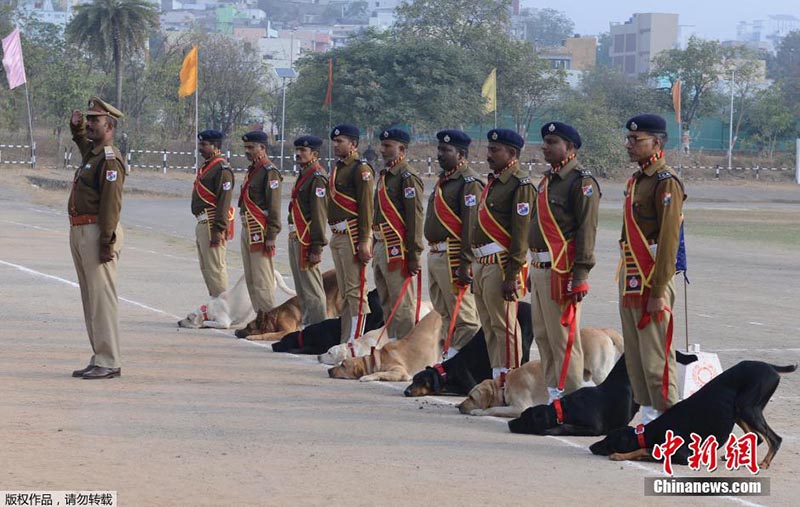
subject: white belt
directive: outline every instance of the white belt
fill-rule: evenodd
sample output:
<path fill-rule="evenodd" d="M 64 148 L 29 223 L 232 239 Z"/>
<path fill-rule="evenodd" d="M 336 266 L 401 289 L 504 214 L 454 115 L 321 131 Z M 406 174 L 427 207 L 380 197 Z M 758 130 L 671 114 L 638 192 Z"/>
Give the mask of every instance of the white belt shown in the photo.
<path fill-rule="evenodd" d="M 531 251 L 532 258 L 532 262 L 536 263 L 540 263 L 551 262 L 551 256 L 549 251 L 543 252 L 535 252 Z"/>
<path fill-rule="evenodd" d="M 296 232 L 297 230 L 297 226 L 296 228 L 295 224 L 288 224 L 288 231 L 291 232 Z"/>
<path fill-rule="evenodd" d="M 446 252 L 447 250 L 447 242 L 445 241 L 446 242 L 433 243 L 429 244 L 430 250 L 432 252 Z"/>
<path fill-rule="evenodd" d="M 348 227 L 347 226 L 347 220 L 345 220 L 338 222 L 330 225 L 330 226 L 333 231 L 342 232 L 346 232 Z"/>
<path fill-rule="evenodd" d="M 494 242 L 478 247 L 473 247 L 472 251 L 475 257 L 478 258 L 486 257 L 488 256 L 507 251 L 504 247 L 495 242 Z"/>
<path fill-rule="evenodd" d="M 208 215 L 206 211 L 205 211 L 200 214 L 195 216 L 198 222 L 198 223 L 203 222 L 208 220 Z"/>
<path fill-rule="evenodd" d="M 382 232 L 380 231 L 373 231 L 373 236 L 376 242 L 377 241 L 384 241 L 384 236 Z"/>

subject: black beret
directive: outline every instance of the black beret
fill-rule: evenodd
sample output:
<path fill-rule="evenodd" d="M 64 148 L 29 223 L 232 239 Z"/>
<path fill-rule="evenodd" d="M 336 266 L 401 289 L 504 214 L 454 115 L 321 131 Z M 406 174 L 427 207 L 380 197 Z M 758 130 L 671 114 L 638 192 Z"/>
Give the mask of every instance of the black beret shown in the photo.
<path fill-rule="evenodd" d="M 380 140 L 392 140 L 406 144 L 410 144 L 410 137 L 409 133 L 401 129 L 394 128 L 385 130 L 380 134 Z"/>
<path fill-rule="evenodd" d="M 525 141 L 517 132 L 509 129 L 492 129 L 487 134 L 488 141 L 496 142 L 517 148 L 519 151 L 523 148 Z"/>
<path fill-rule="evenodd" d="M 315 136 L 306 135 L 295 139 L 294 144 L 295 147 L 308 147 L 312 149 L 317 149 L 321 147 L 324 141 L 320 138 Z"/>
<path fill-rule="evenodd" d="M 437 132 L 436 136 L 439 142 L 452 145 L 458 148 L 468 148 L 471 143 L 471 138 L 463 131 L 451 129 L 448 129 Z"/>
<path fill-rule="evenodd" d="M 666 120 L 662 117 L 655 114 L 642 114 L 629 119 L 626 124 L 627 129 L 634 132 L 639 131 L 652 133 L 665 134 L 667 133 Z"/>
<path fill-rule="evenodd" d="M 541 135 L 543 140 L 546 135 L 555 135 L 573 143 L 574 147 L 578 149 L 582 146 L 582 141 L 577 129 L 576 129 L 570 125 L 560 122 L 551 122 L 541 126 Z"/>
<path fill-rule="evenodd" d="M 360 132 L 358 127 L 352 125 L 346 124 L 340 124 L 333 128 L 330 135 L 330 139 L 332 140 L 336 137 L 342 135 L 358 140 L 360 137 Z"/>
<path fill-rule="evenodd" d="M 267 144 L 268 140 L 268 136 L 266 132 L 259 130 L 249 132 L 242 136 L 242 140 L 245 142 L 250 142 Z"/>
<path fill-rule="evenodd" d="M 202 131 L 198 134 L 198 140 L 211 141 L 219 141 L 223 140 L 224 136 L 222 132 L 217 130 L 209 129 Z"/>

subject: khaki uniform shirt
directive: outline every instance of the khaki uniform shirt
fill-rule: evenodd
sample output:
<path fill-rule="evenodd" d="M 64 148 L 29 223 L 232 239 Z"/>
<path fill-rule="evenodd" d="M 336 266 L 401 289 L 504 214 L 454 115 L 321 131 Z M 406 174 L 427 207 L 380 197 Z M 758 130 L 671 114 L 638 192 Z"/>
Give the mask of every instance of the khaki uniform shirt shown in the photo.
<path fill-rule="evenodd" d="M 299 205 L 301 214 L 309 223 L 310 244 L 309 249 L 312 253 L 320 254 L 327 243 L 325 231 L 328 209 L 327 194 L 328 180 L 323 168 L 317 164 L 305 169 L 298 177 L 298 182 L 309 170 L 315 174 L 310 177 L 299 187 L 295 187 L 297 191 L 297 196 L 295 200 Z M 288 223 L 294 224 L 293 215 L 289 211 Z"/>
<path fill-rule="evenodd" d="M 70 121 L 70 126 L 74 141 L 80 150 L 82 158 L 81 165 L 76 170 L 72 187 L 68 202 L 68 212 L 70 216 L 85 215 L 97 215 L 100 232 L 100 247 L 108 247 L 116 242 L 115 230 L 118 225 L 122 202 L 123 187 L 125 176 L 125 166 L 123 157 L 110 141 L 105 145 L 96 145 L 86 137 L 86 124 L 75 127 Z"/>
<path fill-rule="evenodd" d="M 275 240 L 281 229 L 281 187 L 282 177 L 278 169 L 272 163 L 255 170 L 256 165 L 252 162 L 248 168 L 249 180 L 247 192 L 250 198 L 262 211 L 267 218 L 267 226 L 264 234 L 265 240 Z M 240 197 L 239 205 L 241 214 L 245 214 L 246 208 L 243 197 Z"/>
<path fill-rule="evenodd" d="M 462 219 L 462 234 L 460 240 L 460 261 L 464 264 L 470 264 L 475 260 L 472 251 L 474 229 L 477 219 L 478 204 L 484 185 L 477 172 L 466 165 L 446 177 L 443 170 L 439 175 L 440 187 L 444 199 L 448 206 Z M 434 204 L 435 193 L 432 191 L 428 204 L 424 228 L 425 239 L 431 243 L 437 243 L 445 241 L 450 235 L 435 213 Z"/>
<path fill-rule="evenodd" d="M 595 264 L 594 250 L 598 220 L 599 201 L 601 196 L 599 186 L 589 171 L 582 169 L 577 159 L 573 159 L 558 171 L 548 170 L 545 175 L 550 175 L 548 189 L 550 210 L 565 239 L 575 239 L 575 256 L 573 268 L 573 282 L 575 286 L 588 279 L 588 273 Z M 534 207 L 531 223 L 529 241 L 530 248 L 539 251 L 547 251 L 547 246 L 539 222 L 538 208 Z M 537 200 L 542 198 L 542 187 L 547 178 L 543 178 L 540 184 Z"/>
<path fill-rule="evenodd" d="M 372 233 L 373 205 L 373 186 L 374 176 L 372 168 L 357 157 L 359 153 L 355 152 L 346 158 L 336 162 L 336 181 L 330 182 L 330 185 L 335 185 L 336 191 L 354 198 L 358 205 L 358 225 L 359 233 L 358 242 L 364 242 L 370 240 Z M 328 201 L 328 222 L 334 224 L 353 217 L 334 202 L 331 196 Z"/>
<path fill-rule="evenodd" d="M 402 238 L 407 252 L 407 260 L 418 262 L 424 247 L 422 242 L 423 210 L 422 202 L 424 189 L 422 181 L 415 170 L 404 160 L 389 169 L 382 169 L 381 174 L 385 174 L 384 181 L 388 197 L 398 211 L 405 223 L 406 237 Z M 377 190 L 376 189 L 374 207 L 374 224 L 378 225 L 387 221 L 380 209 Z"/>
<path fill-rule="evenodd" d="M 504 171 L 500 176 L 490 175 L 489 182 L 490 187 L 485 199 L 479 206 L 486 206 L 501 226 L 511 234 L 511 244 L 508 254 L 508 261 L 504 267 L 504 281 L 509 282 L 515 280 L 526 260 L 528 251 L 528 238 L 530 222 L 536 195 L 536 191 L 528 175 L 517 163 L 510 168 Z M 483 230 L 476 219 L 473 235 L 473 241 L 475 245 L 483 245 L 493 241 Z"/>
<path fill-rule="evenodd" d="M 667 164 L 663 158 L 656 161 L 645 169 L 637 171 L 634 175 L 637 179 L 635 191 L 632 202 L 634 219 L 647 240 L 657 243 L 657 248 L 654 271 L 651 281 L 651 297 L 663 297 L 667 286 L 675 274 L 676 255 L 678 251 L 682 218 L 682 206 L 686 197 L 682 184 L 673 170 Z M 622 241 L 626 240 L 624 224 L 621 236 Z"/>
<path fill-rule="evenodd" d="M 204 174 L 200 181 L 206 188 L 215 194 L 217 203 L 216 210 L 222 210 L 219 212 L 215 212 L 212 226 L 212 230 L 223 232 L 227 230 L 228 222 L 228 215 L 227 211 L 231 203 L 235 178 L 231 167 L 224 161 L 218 162 Z M 196 189 L 193 189 L 191 201 L 191 210 L 193 215 L 198 216 L 212 206 L 201 199 Z"/>

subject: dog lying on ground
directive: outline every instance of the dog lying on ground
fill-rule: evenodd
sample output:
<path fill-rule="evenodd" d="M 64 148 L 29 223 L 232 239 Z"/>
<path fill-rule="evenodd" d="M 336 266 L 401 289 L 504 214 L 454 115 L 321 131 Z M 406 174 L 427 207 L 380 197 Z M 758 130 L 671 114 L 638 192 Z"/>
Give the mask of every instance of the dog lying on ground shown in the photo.
<path fill-rule="evenodd" d="M 307 326 L 302 329 L 302 345 L 300 341 L 300 331 L 294 331 L 286 335 L 277 342 L 272 344 L 273 352 L 288 352 L 298 354 L 322 354 L 341 342 L 341 318 L 337 317 Z M 383 326 L 383 312 L 376 289 L 374 289 L 368 293 L 368 301 L 370 312 L 366 317 L 364 328 L 365 333 Z"/>
<path fill-rule="evenodd" d="M 417 371 L 427 364 L 432 364 L 438 360 L 440 351 L 439 342 L 439 335 L 442 324 L 441 316 L 432 310 L 403 338 L 388 342 L 384 347 L 374 349 L 370 355 L 343 360 L 342 364 L 329 369 L 328 373 L 331 378 L 352 379 L 358 379 L 362 381 L 396 381 L 411 380 L 410 372 Z"/>
<path fill-rule="evenodd" d="M 735 423 L 744 431 L 756 433 L 759 442 L 766 441 L 768 450 L 760 465 L 760 469 L 768 469 L 783 440 L 768 426 L 762 411 L 779 385 L 781 373 L 789 373 L 797 370 L 797 365 L 787 366 L 777 366 L 758 361 L 742 361 L 711 380 L 693 395 L 676 404 L 659 417 L 648 424 L 635 429 L 628 426 L 613 430 L 604 439 L 590 446 L 591 452 L 597 455 L 609 456 L 614 461 L 635 460 L 650 457 L 653 447 L 664 443 L 667 429 L 684 439 L 684 443 L 672 457 L 673 464 L 687 464 L 691 452 L 688 445 L 691 441 L 690 434 L 695 433 L 704 440 L 713 435 L 721 447 L 727 441 Z"/>
<path fill-rule="evenodd" d="M 404 394 L 409 397 L 442 394 L 465 395 L 476 385 L 492 376 L 492 369 L 490 364 L 483 330 L 481 328 L 472 339 L 454 357 L 434 366 L 429 366 L 414 375 L 411 385 L 406 388 Z M 529 362 L 530 350 L 533 340 L 531 313 L 531 304 L 524 302 L 519 302 L 517 318 L 520 326 L 523 347 L 522 364 Z"/>
<path fill-rule="evenodd" d="M 256 314 L 253 309 L 247 289 L 244 274 L 238 280 L 235 285 L 215 298 L 211 298 L 208 303 L 189 313 L 186 318 L 179 321 L 177 326 L 187 328 L 208 328 L 225 329 L 241 327 L 254 319 Z M 274 270 L 276 286 L 289 296 L 296 296 L 296 292 L 288 287 L 283 277 L 278 271 Z"/>
<path fill-rule="evenodd" d="M 519 417 L 523 411 L 529 407 L 548 402 L 548 396 L 540 361 L 533 361 L 508 373 L 503 384 L 502 379 L 487 379 L 473 388 L 466 399 L 458 407 L 461 413 L 475 415 L 489 415 L 501 417 Z M 607 328 L 587 328 L 581 328 L 581 344 L 584 356 L 584 381 L 592 381 L 597 385 L 601 384 L 613 368 L 613 361 L 609 367 L 609 358 L 619 357 L 622 353 L 622 338 L 617 331 Z"/>
<path fill-rule="evenodd" d="M 606 434 L 610 431 L 627 425 L 639 409 L 639 405 L 634 402 L 632 389 L 623 355 L 603 382 L 597 386 L 587 386 L 565 396 L 560 399 L 563 420 L 559 424 L 554 405 L 538 405 L 526 409 L 519 418 L 508 422 L 511 433 L 520 433 L 544 435 L 596 436 Z M 697 360 L 697 356 L 676 351 L 676 361 L 685 365 Z"/>
<path fill-rule="evenodd" d="M 385 333 L 380 333 L 370 332 L 363 335 L 356 340 L 351 344 L 338 344 L 333 346 L 326 352 L 317 358 L 322 364 L 336 365 L 348 358 L 360 357 L 370 354 L 373 348 L 382 348 L 389 340 Z M 420 320 L 432 310 L 432 303 L 423 301 L 420 307 Z"/>
<path fill-rule="evenodd" d="M 247 327 L 236 332 L 236 337 L 259 341 L 274 341 L 279 340 L 289 333 L 300 329 L 302 324 L 302 310 L 299 296 L 295 296 L 269 311 L 261 318 L 257 315 L 255 320 L 250 322 Z M 328 318 L 334 318 L 340 316 L 345 301 L 339 296 L 335 270 L 330 270 L 323 273 L 323 285 L 326 296 L 326 313 Z"/>

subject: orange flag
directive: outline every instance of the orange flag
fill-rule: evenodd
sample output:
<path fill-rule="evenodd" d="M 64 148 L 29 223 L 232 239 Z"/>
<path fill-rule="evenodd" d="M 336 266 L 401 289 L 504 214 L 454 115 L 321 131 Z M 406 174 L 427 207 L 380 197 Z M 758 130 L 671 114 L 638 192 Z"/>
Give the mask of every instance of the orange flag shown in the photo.
<path fill-rule="evenodd" d="M 189 96 L 195 93 L 197 89 L 198 52 L 198 46 L 195 45 L 192 49 L 186 56 L 183 62 L 180 74 L 180 81 L 179 96 L 184 97 Z"/>
<path fill-rule="evenodd" d="M 324 107 L 330 106 L 332 102 L 333 75 L 332 64 L 332 59 L 329 59 L 328 66 L 328 83 L 327 90 L 323 106 Z"/>
<path fill-rule="evenodd" d="M 673 106 L 675 113 L 676 117 L 676 121 L 680 126 L 681 122 L 681 80 L 679 77 L 675 82 L 672 87 L 672 96 Z"/>

